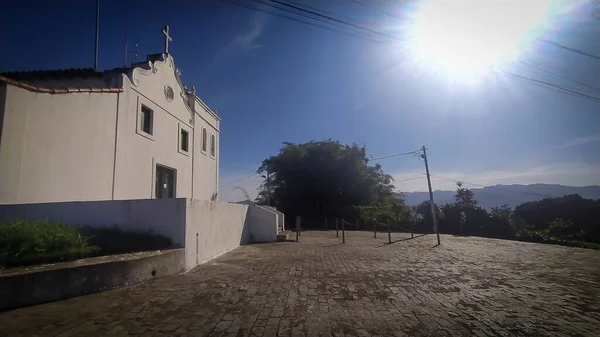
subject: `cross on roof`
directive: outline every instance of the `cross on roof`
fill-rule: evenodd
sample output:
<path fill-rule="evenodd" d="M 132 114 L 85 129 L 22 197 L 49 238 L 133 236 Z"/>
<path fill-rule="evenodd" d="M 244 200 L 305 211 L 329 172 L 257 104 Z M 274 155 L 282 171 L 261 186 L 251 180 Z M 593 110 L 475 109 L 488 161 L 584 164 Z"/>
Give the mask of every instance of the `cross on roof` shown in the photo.
<path fill-rule="evenodd" d="M 169 27 L 167 24 L 162 31 L 162 32 L 165 37 L 165 49 L 164 53 L 167 54 L 168 54 L 168 50 L 169 42 L 173 40 L 172 39 L 169 34 Z"/>

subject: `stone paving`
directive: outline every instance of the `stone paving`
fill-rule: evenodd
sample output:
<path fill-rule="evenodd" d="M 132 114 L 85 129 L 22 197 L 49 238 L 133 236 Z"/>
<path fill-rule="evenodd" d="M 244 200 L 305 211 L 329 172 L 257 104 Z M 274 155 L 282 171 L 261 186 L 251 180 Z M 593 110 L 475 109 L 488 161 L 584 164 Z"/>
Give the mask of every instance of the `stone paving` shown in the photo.
<path fill-rule="evenodd" d="M 331 232 L 303 232 L 300 244 L 289 242 L 243 246 L 186 273 L 116 290 L 33 307 L 0 313 L 0 335 L 45 336 L 120 336 L 133 335 L 156 336 L 454 336 L 600 336 L 600 251 L 470 237 L 441 236 L 442 245 L 435 247 L 435 236 L 431 235 L 411 239 L 405 234 L 393 234 L 394 243 L 387 245 L 387 234 L 381 232 L 375 240 L 369 232 L 346 232 L 346 245 Z"/>

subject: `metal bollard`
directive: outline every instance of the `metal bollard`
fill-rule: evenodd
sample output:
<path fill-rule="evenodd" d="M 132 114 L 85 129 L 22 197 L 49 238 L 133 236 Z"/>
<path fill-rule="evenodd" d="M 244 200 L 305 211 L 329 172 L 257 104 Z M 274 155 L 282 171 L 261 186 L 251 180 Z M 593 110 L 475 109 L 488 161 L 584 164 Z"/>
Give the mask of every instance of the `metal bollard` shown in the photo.
<path fill-rule="evenodd" d="M 377 226 L 375 221 L 373 221 L 373 224 L 374 238 L 378 237 L 376 236 L 377 232 Z"/>
<path fill-rule="evenodd" d="M 296 219 L 296 242 L 299 242 L 299 238 L 300 224 L 301 219 L 300 216 L 297 216 Z"/>

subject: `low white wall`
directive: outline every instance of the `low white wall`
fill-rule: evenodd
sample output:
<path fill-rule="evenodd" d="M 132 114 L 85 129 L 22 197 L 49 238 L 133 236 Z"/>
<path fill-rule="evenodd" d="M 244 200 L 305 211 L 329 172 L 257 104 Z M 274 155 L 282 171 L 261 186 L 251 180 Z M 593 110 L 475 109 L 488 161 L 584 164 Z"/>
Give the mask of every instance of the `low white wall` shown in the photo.
<path fill-rule="evenodd" d="M 277 240 L 278 228 L 277 229 L 278 219 L 278 215 L 274 210 L 254 204 L 249 205 L 248 218 L 248 222 L 250 230 L 249 238 L 251 242 L 271 242 Z"/>
<path fill-rule="evenodd" d="M 249 242 L 250 227 L 247 223 L 247 217 L 249 206 L 230 203 L 221 203 L 202 200 L 187 199 L 186 214 L 186 269 L 189 269 L 208 260 Z"/>
<path fill-rule="evenodd" d="M 153 199 L 93 201 L 0 205 L 0 221 L 21 218 L 35 220 L 56 220 L 78 227 L 88 226 L 95 227 L 118 227 L 124 230 L 136 230 L 155 233 L 171 238 L 175 246 L 185 248 L 185 268 L 189 269 L 244 244 L 258 242 L 272 242 L 277 240 L 279 215 L 277 211 L 253 204 L 247 205 L 182 198 L 178 199 Z"/>
<path fill-rule="evenodd" d="M 265 207 L 270 210 L 274 212 L 278 215 L 278 220 L 277 225 L 278 223 L 278 228 L 281 228 L 282 231 L 285 231 L 285 217 L 283 213 L 279 211 L 275 208 L 270 206 L 263 206 L 261 207 Z"/>
<path fill-rule="evenodd" d="M 172 242 L 178 247 L 184 247 L 185 243 L 186 199 L 141 199 L 135 200 L 80 201 L 70 202 L 21 204 L 0 205 L 0 221 L 20 218 L 34 220 L 50 220 L 61 221 L 77 227 L 112 227 L 116 226 L 125 230 L 150 232 L 171 238 Z"/>

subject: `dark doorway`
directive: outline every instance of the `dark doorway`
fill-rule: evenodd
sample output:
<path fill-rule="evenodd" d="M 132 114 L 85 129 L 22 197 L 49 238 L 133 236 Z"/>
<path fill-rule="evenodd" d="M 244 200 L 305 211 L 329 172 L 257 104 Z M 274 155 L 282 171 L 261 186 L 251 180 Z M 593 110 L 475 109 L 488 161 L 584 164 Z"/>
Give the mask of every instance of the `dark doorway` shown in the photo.
<path fill-rule="evenodd" d="M 156 167 L 156 175 L 155 198 L 174 198 L 175 194 L 175 183 L 176 175 L 175 170 L 158 165 Z"/>

